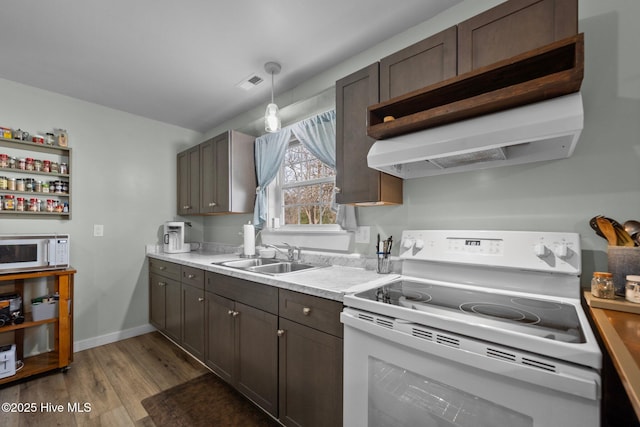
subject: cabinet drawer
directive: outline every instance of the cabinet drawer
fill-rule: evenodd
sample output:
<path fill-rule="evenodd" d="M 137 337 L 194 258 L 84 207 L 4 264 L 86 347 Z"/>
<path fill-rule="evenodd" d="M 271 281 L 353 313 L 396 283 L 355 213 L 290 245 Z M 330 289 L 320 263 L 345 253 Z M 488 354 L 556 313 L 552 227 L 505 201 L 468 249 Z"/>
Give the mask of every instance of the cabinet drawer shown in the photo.
<path fill-rule="evenodd" d="M 181 269 L 181 282 L 198 288 L 199 289 L 204 289 L 205 271 L 194 267 L 182 266 Z"/>
<path fill-rule="evenodd" d="M 249 281 L 220 274 L 210 272 L 206 272 L 205 290 L 233 300 L 274 314 L 278 314 L 278 289 L 272 286 Z"/>
<path fill-rule="evenodd" d="M 343 329 L 339 318 L 343 305 L 339 302 L 287 290 L 280 289 L 279 294 L 279 316 L 313 328 L 333 335 L 339 337 L 343 337 Z"/>
<path fill-rule="evenodd" d="M 149 267 L 150 273 L 154 273 L 176 280 L 180 280 L 181 270 L 181 265 L 153 258 L 149 258 Z"/>

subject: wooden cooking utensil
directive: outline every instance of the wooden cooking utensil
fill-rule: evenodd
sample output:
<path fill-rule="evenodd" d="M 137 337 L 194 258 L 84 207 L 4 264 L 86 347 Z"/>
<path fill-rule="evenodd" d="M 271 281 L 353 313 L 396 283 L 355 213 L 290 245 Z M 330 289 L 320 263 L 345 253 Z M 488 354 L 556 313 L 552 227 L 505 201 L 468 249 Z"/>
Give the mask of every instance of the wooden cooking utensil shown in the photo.
<path fill-rule="evenodd" d="M 621 227 L 616 227 L 614 224 L 614 228 L 617 238 L 618 246 L 622 246 L 631 247 L 635 246 L 635 242 L 634 241 L 626 230 L 620 226 Z"/>
<path fill-rule="evenodd" d="M 597 217 L 596 220 L 599 229 L 604 235 L 608 242 L 610 246 L 618 246 L 618 237 L 614 227 L 611 222 L 607 219 L 603 217 Z"/>

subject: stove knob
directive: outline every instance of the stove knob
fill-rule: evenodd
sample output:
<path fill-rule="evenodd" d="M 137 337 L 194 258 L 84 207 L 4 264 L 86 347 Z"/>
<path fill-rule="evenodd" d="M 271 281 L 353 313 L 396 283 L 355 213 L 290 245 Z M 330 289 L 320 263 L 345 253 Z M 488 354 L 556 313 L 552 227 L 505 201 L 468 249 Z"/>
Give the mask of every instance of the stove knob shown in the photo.
<path fill-rule="evenodd" d="M 572 255 L 569 251 L 568 245 L 566 243 L 562 243 L 557 245 L 556 245 L 554 249 L 554 253 L 558 258 L 565 259 L 569 258 Z"/>
<path fill-rule="evenodd" d="M 424 240 L 420 239 L 416 239 L 415 244 L 415 248 L 418 250 L 422 250 L 420 249 L 424 248 Z"/>
<path fill-rule="evenodd" d="M 404 239 L 402 243 L 403 248 L 408 249 L 409 249 L 415 244 L 414 239 L 406 238 L 408 239 Z"/>
<path fill-rule="evenodd" d="M 536 256 L 540 258 L 541 258 L 545 257 L 548 253 L 547 248 L 543 243 L 539 243 L 534 246 L 534 251 Z"/>

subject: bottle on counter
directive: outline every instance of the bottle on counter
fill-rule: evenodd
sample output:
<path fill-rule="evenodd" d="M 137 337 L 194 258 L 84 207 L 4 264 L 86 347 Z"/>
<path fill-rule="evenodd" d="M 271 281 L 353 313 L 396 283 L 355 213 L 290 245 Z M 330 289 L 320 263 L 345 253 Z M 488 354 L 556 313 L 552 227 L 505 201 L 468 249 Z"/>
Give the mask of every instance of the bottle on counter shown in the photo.
<path fill-rule="evenodd" d="M 615 290 L 613 282 L 613 274 L 608 272 L 594 272 L 593 277 L 591 283 L 591 291 L 592 295 L 599 298 L 608 299 L 615 299 Z"/>

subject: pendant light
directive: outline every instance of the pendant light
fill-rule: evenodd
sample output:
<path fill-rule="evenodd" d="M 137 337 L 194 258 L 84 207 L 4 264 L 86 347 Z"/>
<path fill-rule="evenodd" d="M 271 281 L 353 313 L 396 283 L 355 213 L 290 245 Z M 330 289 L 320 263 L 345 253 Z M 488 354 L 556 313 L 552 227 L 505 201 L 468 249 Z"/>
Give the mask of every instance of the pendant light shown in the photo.
<path fill-rule="evenodd" d="M 278 106 L 274 102 L 274 75 L 279 73 L 281 71 L 281 67 L 279 63 L 273 62 L 267 62 L 264 67 L 266 72 L 271 74 L 272 79 L 271 92 L 271 103 L 267 106 L 265 114 L 265 131 L 271 133 L 279 131 L 281 128 L 281 121 L 278 112 Z"/>

